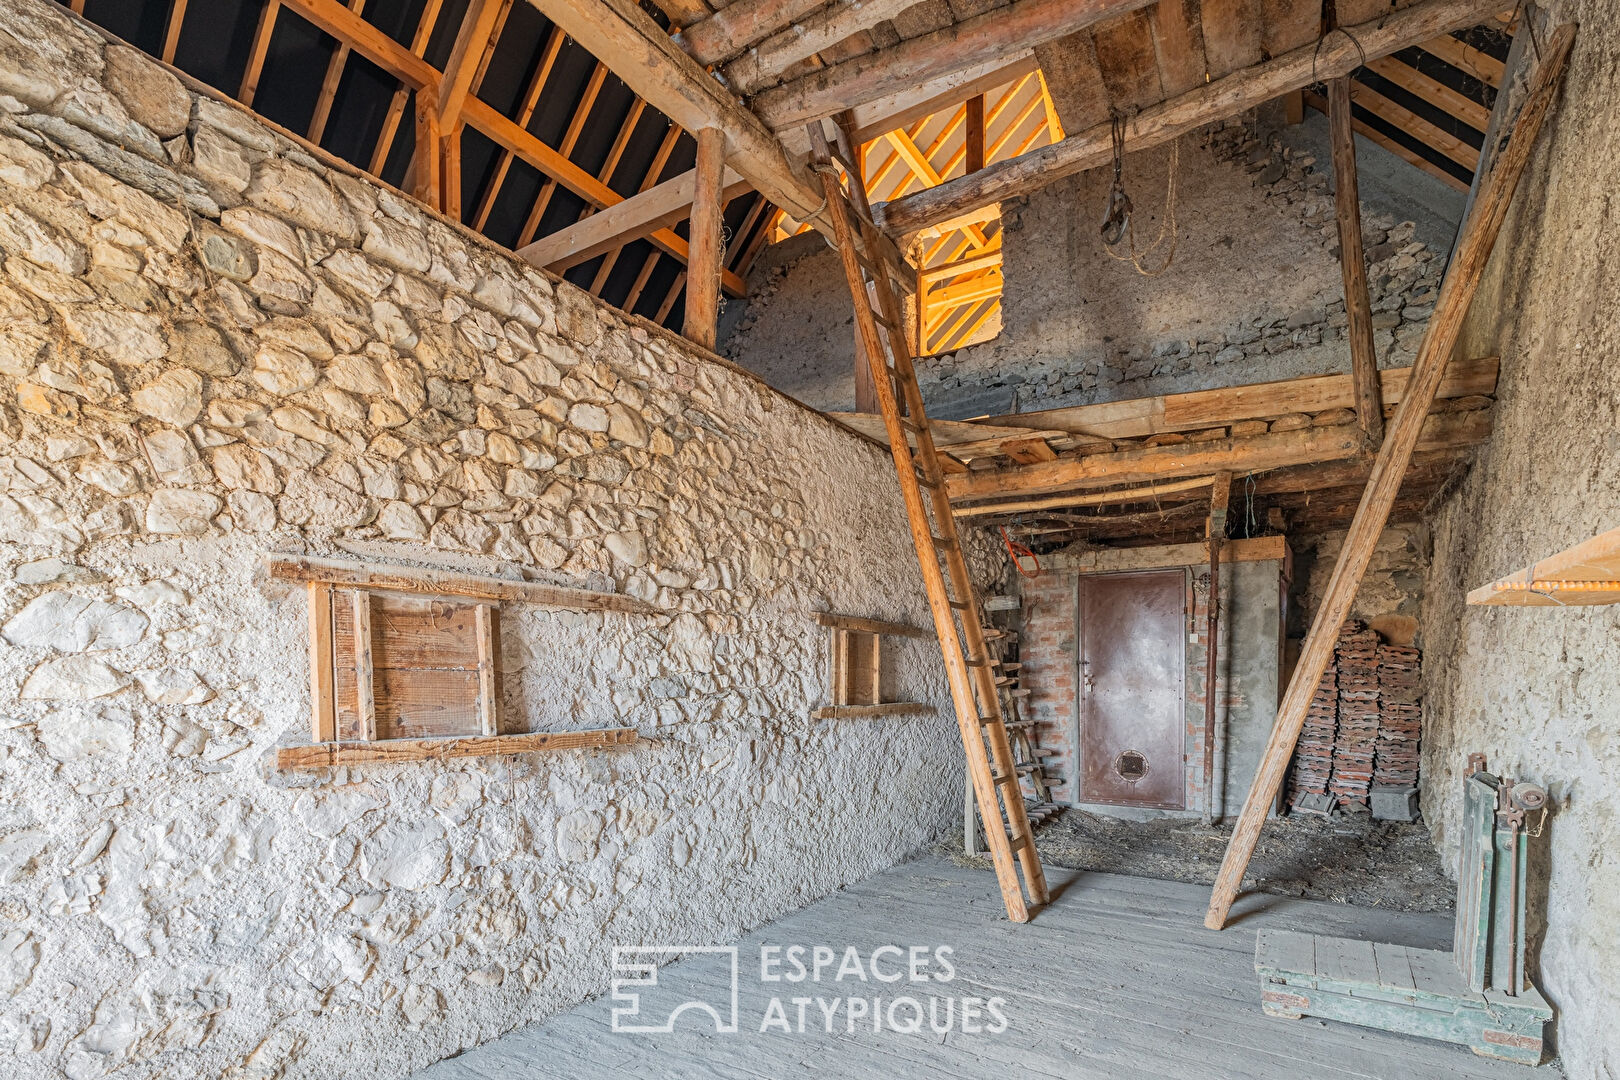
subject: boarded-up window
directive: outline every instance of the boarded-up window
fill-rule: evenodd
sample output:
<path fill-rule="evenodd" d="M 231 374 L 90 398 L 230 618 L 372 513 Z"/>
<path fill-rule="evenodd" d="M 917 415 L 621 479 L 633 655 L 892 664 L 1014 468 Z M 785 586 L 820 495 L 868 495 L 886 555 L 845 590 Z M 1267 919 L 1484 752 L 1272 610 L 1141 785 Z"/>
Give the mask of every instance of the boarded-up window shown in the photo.
<path fill-rule="evenodd" d="M 338 741 L 436 738 L 499 734 L 497 690 L 498 610 L 494 603 L 400 592 L 337 587 L 316 583 L 312 609 L 315 677 L 316 731 L 322 731 L 322 711 L 331 718 L 333 735 Z M 330 706 L 323 701 L 322 681 L 330 677 Z M 330 634 L 322 634 L 321 620 L 329 620 Z"/>
<path fill-rule="evenodd" d="M 833 630 L 834 670 L 834 704 L 839 706 L 858 705 L 875 705 L 881 703 L 881 653 L 880 636 L 876 633 L 841 628 Z"/>

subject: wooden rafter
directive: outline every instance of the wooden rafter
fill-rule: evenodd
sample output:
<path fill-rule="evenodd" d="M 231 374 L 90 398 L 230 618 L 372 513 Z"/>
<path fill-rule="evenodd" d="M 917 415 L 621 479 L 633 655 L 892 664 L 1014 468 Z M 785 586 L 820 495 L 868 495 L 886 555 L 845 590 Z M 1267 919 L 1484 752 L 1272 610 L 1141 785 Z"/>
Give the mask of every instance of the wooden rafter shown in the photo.
<path fill-rule="evenodd" d="M 1380 57 L 1448 31 L 1472 25 L 1492 13 L 1493 0 L 1424 0 L 1373 21 L 1249 67 L 1149 107 L 1126 121 L 1126 145 L 1138 150 L 1164 143 L 1206 124 L 1235 114 L 1320 80 L 1349 74 L 1366 59 Z M 882 211 L 884 228 L 897 237 L 995 202 L 1040 188 L 1059 178 L 1106 163 L 1112 152 L 1111 125 L 1101 124 L 1070 135 L 1058 143 L 888 204 Z"/>

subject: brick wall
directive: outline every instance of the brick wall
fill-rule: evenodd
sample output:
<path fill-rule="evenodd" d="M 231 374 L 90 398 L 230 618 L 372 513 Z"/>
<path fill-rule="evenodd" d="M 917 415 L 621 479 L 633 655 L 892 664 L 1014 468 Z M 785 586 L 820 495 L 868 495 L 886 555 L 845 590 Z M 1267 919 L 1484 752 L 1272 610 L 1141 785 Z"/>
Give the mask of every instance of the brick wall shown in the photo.
<path fill-rule="evenodd" d="M 1198 544 L 1186 549 L 1135 549 L 1049 557 L 1039 578 L 1022 580 L 1021 685 L 1030 690 L 1025 717 L 1035 721 L 1039 745 L 1059 751 L 1046 759 L 1049 773 L 1060 779 L 1052 785 L 1055 802 L 1079 806 L 1078 635 L 1078 584 L 1083 573 L 1171 566 L 1167 560 L 1184 556 L 1187 565 L 1185 606 L 1189 633 L 1184 640 L 1185 814 L 1200 814 L 1203 806 L 1204 696 L 1208 652 L 1207 569 L 1193 561 Z M 1279 687 L 1278 665 L 1282 626 L 1279 560 L 1223 562 L 1215 760 L 1216 815 L 1235 812 L 1242 799 L 1275 712 Z"/>

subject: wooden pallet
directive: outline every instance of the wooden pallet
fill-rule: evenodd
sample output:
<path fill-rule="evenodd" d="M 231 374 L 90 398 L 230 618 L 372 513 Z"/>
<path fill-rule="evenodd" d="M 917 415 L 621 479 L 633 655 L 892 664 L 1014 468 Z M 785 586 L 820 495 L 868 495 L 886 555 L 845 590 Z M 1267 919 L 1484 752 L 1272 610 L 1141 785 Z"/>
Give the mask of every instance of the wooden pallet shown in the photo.
<path fill-rule="evenodd" d="M 1021 773 L 1005 723 L 982 611 L 963 553 L 945 484 L 943 455 L 936 449 L 916 378 L 906 322 L 896 293 L 904 286 L 872 220 L 850 131 L 853 119 L 845 113 L 836 129 L 834 151 L 821 120 L 809 125 L 812 167 L 819 176 L 853 303 L 858 344 L 868 363 L 874 393 L 883 417 L 925 589 L 940 644 L 977 804 L 987 827 L 987 839 L 1009 919 L 1027 922 L 1032 907 L 1047 903 L 1048 891 L 1035 848 L 1021 787 Z"/>
<path fill-rule="evenodd" d="M 1465 1045 L 1476 1054 L 1531 1065 L 1541 1062 L 1545 1024 L 1553 1018 L 1550 1006 L 1533 986 L 1511 996 L 1500 990 L 1470 990 L 1451 953 L 1265 928 L 1257 932 L 1255 969 L 1261 980 L 1263 1009 L 1267 1015 L 1292 1019 L 1308 1015 Z"/>

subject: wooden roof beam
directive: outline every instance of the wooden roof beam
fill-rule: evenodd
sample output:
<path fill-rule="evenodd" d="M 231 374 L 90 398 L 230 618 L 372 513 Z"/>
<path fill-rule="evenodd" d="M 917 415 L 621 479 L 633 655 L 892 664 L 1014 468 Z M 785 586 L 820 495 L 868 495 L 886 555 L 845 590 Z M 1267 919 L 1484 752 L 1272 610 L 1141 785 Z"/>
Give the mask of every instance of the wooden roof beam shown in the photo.
<path fill-rule="evenodd" d="M 676 44 L 664 30 L 632 0 L 529 0 L 533 5 L 618 75 L 633 91 L 688 132 L 716 126 L 727 132 L 730 165 L 751 185 L 798 220 L 808 221 L 829 235 L 832 227 L 814 186 L 789 163 L 778 140 L 760 120 Z"/>
<path fill-rule="evenodd" d="M 897 91 L 1060 38 L 1099 21 L 1145 7 L 1151 0 L 1014 0 L 1010 4 L 883 49 L 856 57 L 761 92 L 753 101 L 754 110 L 770 127 L 778 129 L 801 124 L 883 98 Z"/>
<path fill-rule="evenodd" d="M 743 95 L 754 94 L 777 79 L 783 72 L 795 64 L 894 17 L 915 4 L 918 0 L 834 0 L 801 21 L 795 21 L 751 47 L 721 69 L 726 81 Z"/>
<path fill-rule="evenodd" d="M 707 66 L 731 59 L 744 51 L 747 47 L 791 26 L 795 21 L 813 12 L 824 4 L 826 0 L 737 0 L 704 19 L 686 26 L 678 37 L 679 44 L 700 64 Z"/>
<path fill-rule="evenodd" d="M 946 478 L 951 499 L 981 499 L 1004 495 L 1035 495 L 1230 471 L 1241 474 L 1304 464 L 1351 459 L 1362 453 L 1361 435 L 1354 423 L 1208 441 L 1133 448 L 1117 452 L 1063 457 L 1051 462 L 974 471 Z M 1416 444 L 1420 451 L 1477 444 L 1489 438 L 1492 417 L 1491 410 L 1428 415 Z"/>
<path fill-rule="evenodd" d="M 1501 0 L 1425 0 L 1290 52 L 1216 80 L 1141 111 L 1126 123 L 1126 148 L 1132 152 L 1164 143 L 1209 123 L 1226 118 L 1320 80 L 1347 75 L 1366 60 L 1381 57 L 1455 29 L 1473 25 L 1490 16 Z M 1110 124 L 1103 123 L 1027 154 L 890 203 L 880 209 L 883 227 L 896 238 L 1004 199 L 1032 192 L 1063 177 L 1105 164 L 1112 155 Z"/>

